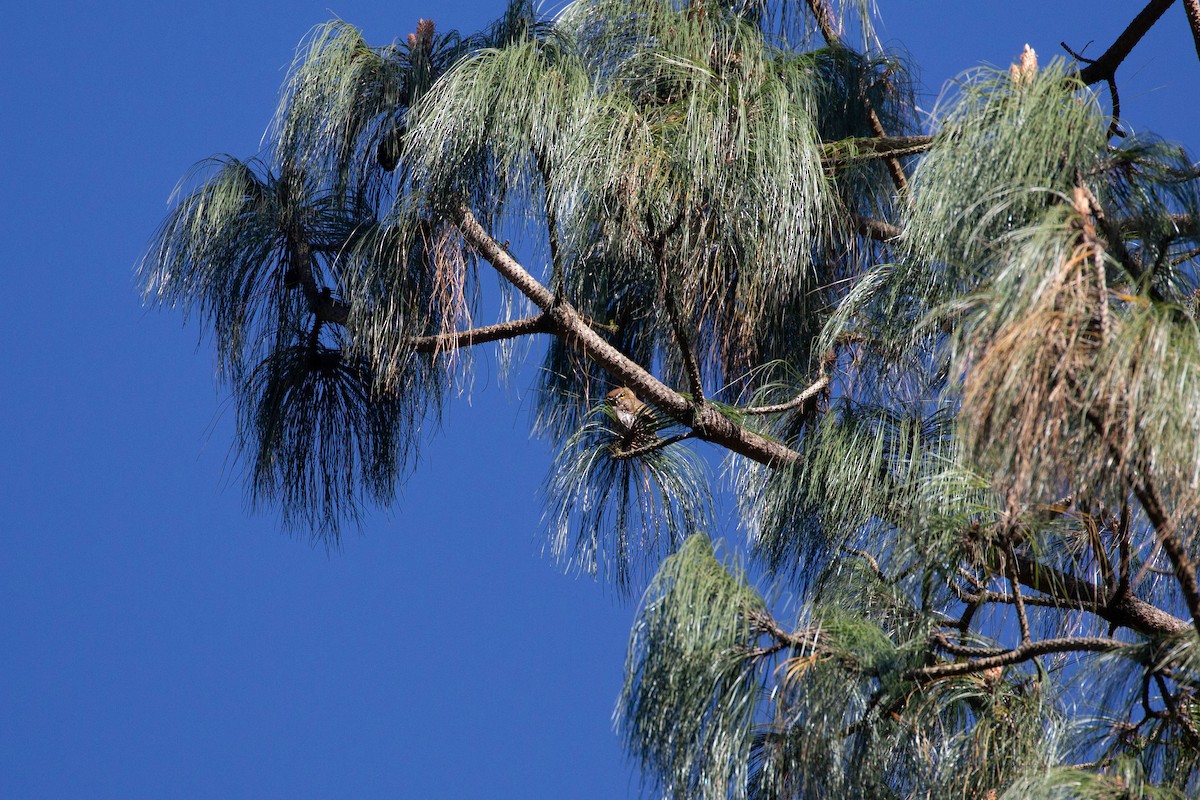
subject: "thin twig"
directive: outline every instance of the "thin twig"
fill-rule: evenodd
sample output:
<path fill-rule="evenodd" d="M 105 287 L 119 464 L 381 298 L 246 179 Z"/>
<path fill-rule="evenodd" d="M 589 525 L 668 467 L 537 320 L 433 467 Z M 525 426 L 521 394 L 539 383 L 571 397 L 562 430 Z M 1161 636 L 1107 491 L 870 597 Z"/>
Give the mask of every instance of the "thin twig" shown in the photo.
<path fill-rule="evenodd" d="M 674 274 L 667 263 L 666 254 L 666 245 L 668 238 L 678 230 L 686 218 L 686 210 L 682 208 L 666 230 L 651 239 L 654 260 L 660 272 L 664 305 L 683 364 L 695 407 L 704 405 L 704 396 L 702 380 L 699 364 L 692 347 L 691 340 L 679 310 L 675 290 Z"/>
<path fill-rule="evenodd" d="M 1014 604 L 1018 618 L 1022 644 L 1027 643 L 1031 640 L 1029 624 L 1025 608 L 1024 599 L 1019 587 L 1019 581 L 1015 565 L 1015 551 L 1010 542 L 1008 548 L 1008 554 L 1005 558 L 1005 568 L 1012 590 Z"/>
<path fill-rule="evenodd" d="M 870 569 L 881 582 L 888 583 L 886 576 L 880 567 L 877 560 L 871 554 L 864 550 L 846 545 L 841 546 L 842 551 L 855 556 L 865 561 Z"/>
<path fill-rule="evenodd" d="M 535 316 L 462 331 L 456 331 L 433 336 L 415 337 L 409 341 L 415 352 L 427 353 L 443 351 L 473 346 L 490 342 L 509 339 L 536 333 L 549 332 L 550 328 L 547 317 L 543 314 Z"/>
<path fill-rule="evenodd" d="M 821 376 L 811 385 L 792 398 L 782 403 L 771 405 L 737 409 L 739 414 L 748 415 L 765 415 L 785 412 L 805 405 L 829 390 L 831 379 L 827 374 Z"/>
<path fill-rule="evenodd" d="M 689 431 L 653 441 L 643 445 L 627 450 L 613 449 L 612 454 L 613 460 L 624 460 L 633 458 L 662 449 L 672 444 L 692 438 L 696 438 L 698 434 L 694 429 Z"/>
<path fill-rule="evenodd" d="M 561 262 L 557 216 L 550 192 L 550 171 L 543 152 L 535 151 L 536 166 L 542 178 L 544 194 L 544 209 L 546 214 L 549 251 L 551 263 L 551 288 L 556 297 L 561 296 L 565 285 L 565 273 L 564 266 Z"/>
<path fill-rule="evenodd" d="M 1112 593 L 1112 598 L 1122 597 L 1129 591 L 1132 561 L 1130 522 L 1131 524 L 1131 509 L 1127 499 L 1122 502 L 1116 535 L 1118 539 L 1119 555 L 1119 573 L 1118 582 Z"/>

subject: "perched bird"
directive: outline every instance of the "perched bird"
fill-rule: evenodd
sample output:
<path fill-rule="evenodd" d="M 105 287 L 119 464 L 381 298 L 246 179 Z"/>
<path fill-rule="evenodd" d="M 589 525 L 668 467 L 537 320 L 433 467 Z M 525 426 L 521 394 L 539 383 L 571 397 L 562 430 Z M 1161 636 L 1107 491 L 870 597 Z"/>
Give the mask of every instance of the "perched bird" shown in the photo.
<path fill-rule="evenodd" d="M 624 429 L 633 429 L 637 416 L 645 410 L 645 405 L 630 388 L 622 386 L 612 390 L 606 395 L 606 399 L 612 406 L 616 414 L 617 420 Z"/>
<path fill-rule="evenodd" d="M 606 400 L 613 409 L 619 432 L 622 436 L 620 449 L 624 450 L 644 446 L 657 438 L 654 417 L 647 407 L 629 387 L 622 386 L 612 390 L 606 396 Z"/>

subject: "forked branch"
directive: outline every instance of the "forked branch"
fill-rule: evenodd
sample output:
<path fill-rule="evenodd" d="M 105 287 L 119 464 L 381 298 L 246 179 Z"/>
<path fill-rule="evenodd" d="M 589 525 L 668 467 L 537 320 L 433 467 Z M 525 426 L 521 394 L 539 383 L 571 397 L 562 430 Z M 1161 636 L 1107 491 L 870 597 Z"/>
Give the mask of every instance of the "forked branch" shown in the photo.
<path fill-rule="evenodd" d="M 1107 50 L 1078 73 L 1078 78 L 1087 86 L 1103 80 L 1114 79 L 1117 68 L 1169 7 L 1173 4 L 1174 0 L 1150 0 Z"/>
<path fill-rule="evenodd" d="M 842 44 L 840 36 L 833 24 L 833 17 L 826 0 L 807 0 L 808 5 L 827 44 L 832 46 Z M 889 173 L 898 192 L 902 194 L 906 191 L 908 184 L 907 178 L 899 159 L 893 155 L 887 155 L 885 160 Z M 885 140 L 890 138 L 872 104 L 864 94 L 861 98 L 867 117 L 869 126 L 877 138 Z"/>
<path fill-rule="evenodd" d="M 906 676 L 920 683 L 926 683 L 948 677 L 964 675 L 1023 662 L 1042 655 L 1069 652 L 1111 652 L 1123 646 L 1120 642 L 1100 637 L 1068 637 L 1027 642 L 1018 647 L 995 654 L 969 660 L 941 664 L 914 670 Z"/>
<path fill-rule="evenodd" d="M 487 232 L 464 203 L 457 209 L 455 223 L 465 239 L 501 276 L 546 313 L 550 333 L 559 337 L 569 346 L 596 362 L 612 376 L 615 382 L 633 389 L 639 397 L 695 431 L 696 438 L 713 443 L 765 465 L 780 466 L 794 463 L 799 457 L 798 453 L 780 442 L 763 436 L 734 422 L 706 402 L 697 408 L 693 400 L 667 386 L 644 367 L 621 352 L 601 336 L 569 302 L 558 298 L 535 278 L 498 242 Z"/>

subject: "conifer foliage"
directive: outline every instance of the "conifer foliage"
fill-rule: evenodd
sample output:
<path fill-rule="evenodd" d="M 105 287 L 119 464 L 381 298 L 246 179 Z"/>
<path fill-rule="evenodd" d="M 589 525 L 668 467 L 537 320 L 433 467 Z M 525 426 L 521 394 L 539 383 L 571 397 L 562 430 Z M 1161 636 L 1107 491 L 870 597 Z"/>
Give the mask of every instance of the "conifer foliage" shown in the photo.
<path fill-rule="evenodd" d="M 1147 136 L 1121 136 L 1116 69 L 1172 2 L 1152 0 L 1100 60 L 1080 64 L 1015 53 L 1012 69 L 965 72 L 920 128 L 904 61 L 875 45 L 867 7 L 696 0 L 575 0 L 550 17 L 517 0 L 489 30 L 466 38 L 424 19 L 394 44 L 373 48 L 345 21 L 318 27 L 300 48 L 261 159 L 213 159 L 186 182 L 141 268 L 147 299 L 197 316 L 211 331 L 238 409 L 239 445 L 253 502 L 278 506 L 287 525 L 333 542 L 367 503 L 389 503 L 417 454 L 423 422 L 435 421 L 480 346 L 499 342 L 505 365 L 521 352 L 542 358 L 535 429 L 560 447 L 544 490 L 551 553 L 641 599 L 617 715 L 620 733 L 655 793 L 697 798 L 1190 797 L 1200 790 L 1200 274 L 1200 178 L 1183 150 Z M 713 491 L 734 494 L 740 530 L 715 530 Z M 480 301 L 495 275 L 502 285 L 500 302 Z M 499 320 L 477 321 L 483 307 L 503 309 Z M 530 337 L 545 348 L 509 348 Z"/>

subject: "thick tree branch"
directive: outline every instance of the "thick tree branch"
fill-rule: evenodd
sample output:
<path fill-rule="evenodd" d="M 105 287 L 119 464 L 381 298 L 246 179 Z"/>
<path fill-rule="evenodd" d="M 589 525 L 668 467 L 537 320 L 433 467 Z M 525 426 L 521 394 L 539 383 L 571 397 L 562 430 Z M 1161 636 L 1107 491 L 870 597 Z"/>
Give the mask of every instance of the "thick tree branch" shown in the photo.
<path fill-rule="evenodd" d="M 1200 0 L 1183 0 L 1183 4 L 1198 56 L 1200 56 Z"/>
<path fill-rule="evenodd" d="M 1200 633 L 1200 589 L 1197 585 L 1195 566 L 1192 561 L 1179 537 L 1173 521 L 1165 509 L 1155 487 L 1147 478 L 1143 477 L 1133 488 L 1134 493 L 1154 528 L 1159 544 L 1170 560 L 1178 583 L 1189 611 L 1193 617 L 1192 624 Z"/>
<path fill-rule="evenodd" d="M 1078 72 L 1078 78 L 1087 86 L 1101 81 L 1114 79 L 1117 68 L 1137 44 L 1172 4 L 1175 0 L 1150 0 L 1108 49 L 1097 59 Z"/>
<path fill-rule="evenodd" d="M 551 333 L 560 337 L 570 346 L 602 366 L 618 384 L 631 387 L 644 402 L 648 402 L 678 421 L 693 428 L 698 438 L 719 445 L 759 463 L 772 466 L 784 466 L 795 462 L 800 455 L 782 443 L 768 438 L 738 425 L 707 403 L 697 410 L 691 400 L 668 387 L 642 366 L 619 351 L 589 326 L 586 319 L 565 300 L 556 301 L 553 293 L 539 282 L 486 231 L 466 205 L 458 208 L 456 223 L 465 240 L 504 278 L 537 306 L 547 312 Z"/>
<path fill-rule="evenodd" d="M 513 258 L 506 248 L 489 235 L 467 206 L 464 204 L 459 207 L 454 221 L 467 242 L 479 252 L 481 256 L 493 266 L 499 274 L 539 308 L 547 310 L 556 303 L 554 295 Z"/>
<path fill-rule="evenodd" d="M 912 671 L 906 676 L 922 684 L 949 677 L 963 675 L 1022 662 L 1043 655 L 1059 652 L 1103 652 L 1116 650 L 1123 646 L 1120 642 L 1105 638 L 1093 637 L 1071 637 L 1028 642 L 1018 647 L 998 654 L 970 660 L 936 665 Z"/>
<path fill-rule="evenodd" d="M 1094 584 L 1017 554 L 1012 561 L 1020 583 L 1052 598 L 1060 598 L 1076 607 L 1086 603 L 1096 615 L 1113 624 L 1125 627 L 1144 635 L 1157 638 L 1177 634 L 1191 626 L 1187 622 L 1127 593 L 1117 596 L 1109 597 L 1104 589 Z"/>

